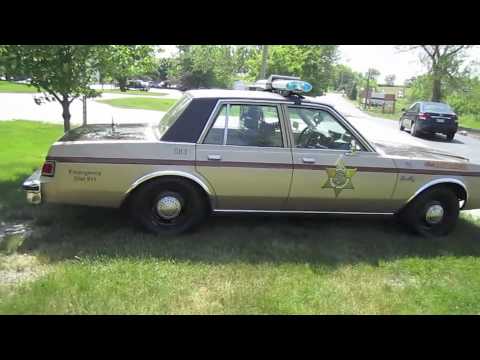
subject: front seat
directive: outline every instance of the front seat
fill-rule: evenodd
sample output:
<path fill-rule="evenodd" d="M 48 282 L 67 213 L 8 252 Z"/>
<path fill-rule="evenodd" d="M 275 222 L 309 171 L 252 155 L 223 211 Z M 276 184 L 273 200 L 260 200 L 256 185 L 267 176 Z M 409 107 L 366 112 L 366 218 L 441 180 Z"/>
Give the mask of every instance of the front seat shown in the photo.
<path fill-rule="evenodd" d="M 243 124 L 245 129 L 242 132 L 242 138 L 247 146 L 253 146 L 257 145 L 258 141 L 259 131 L 259 123 L 263 118 L 263 113 L 260 107 L 256 106 L 249 106 L 246 112 L 243 113 L 240 120 Z"/>

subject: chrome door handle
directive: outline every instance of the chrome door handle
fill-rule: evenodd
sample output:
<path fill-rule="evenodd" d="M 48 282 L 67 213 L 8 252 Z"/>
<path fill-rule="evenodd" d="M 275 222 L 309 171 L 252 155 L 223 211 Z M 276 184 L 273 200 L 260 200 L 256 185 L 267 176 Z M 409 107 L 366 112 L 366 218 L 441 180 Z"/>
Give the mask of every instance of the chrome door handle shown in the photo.
<path fill-rule="evenodd" d="M 306 157 L 302 158 L 303 163 L 315 163 L 315 159 L 313 158 L 304 158 Z"/>
<path fill-rule="evenodd" d="M 221 155 L 213 154 L 209 155 L 208 156 L 208 160 L 221 160 Z"/>

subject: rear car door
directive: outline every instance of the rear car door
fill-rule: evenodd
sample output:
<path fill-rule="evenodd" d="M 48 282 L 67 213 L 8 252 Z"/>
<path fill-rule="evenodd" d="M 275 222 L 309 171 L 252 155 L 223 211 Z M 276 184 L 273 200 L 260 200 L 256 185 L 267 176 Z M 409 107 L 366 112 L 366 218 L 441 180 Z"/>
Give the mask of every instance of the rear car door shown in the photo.
<path fill-rule="evenodd" d="M 294 171 L 290 195 L 287 205 L 289 210 L 306 211 L 345 212 L 375 212 L 379 213 L 390 212 L 398 205 L 391 199 L 397 179 L 397 170 L 392 160 L 384 157 L 368 148 L 365 143 L 351 126 L 342 120 L 327 108 L 312 108 L 301 105 L 297 106 L 291 105 L 286 108 L 290 124 Z"/>
<path fill-rule="evenodd" d="M 407 110 L 406 117 L 407 121 L 405 125 L 410 130 L 413 124 L 416 120 L 420 108 L 420 104 L 419 103 L 415 103 Z"/>
<path fill-rule="evenodd" d="M 273 103 L 230 101 L 219 101 L 196 147 L 196 170 L 207 179 L 214 189 L 216 196 L 217 210 L 279 210 L 284 207 L 287 199 L 293 172 L 291 148 L 287 147 L 287 143 L 280 105 Z"/>

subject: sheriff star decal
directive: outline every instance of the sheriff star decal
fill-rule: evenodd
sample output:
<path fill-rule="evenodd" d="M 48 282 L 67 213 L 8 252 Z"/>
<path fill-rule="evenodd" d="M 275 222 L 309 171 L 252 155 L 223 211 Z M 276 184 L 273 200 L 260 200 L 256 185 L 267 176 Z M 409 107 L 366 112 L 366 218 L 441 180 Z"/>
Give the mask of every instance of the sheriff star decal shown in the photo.
<path fill-rule="evenodd" d="M 326 168 L 328 178 L 326 182 L 321 188 L 331 188 L 334 190 L 335 198 L 345 189 L 355 190 L 352 182 L 352 178 L 357 172 L 357 168 L 348 168 L 346 167 L 342 158 L 337 161 L 335 168 Z"/>

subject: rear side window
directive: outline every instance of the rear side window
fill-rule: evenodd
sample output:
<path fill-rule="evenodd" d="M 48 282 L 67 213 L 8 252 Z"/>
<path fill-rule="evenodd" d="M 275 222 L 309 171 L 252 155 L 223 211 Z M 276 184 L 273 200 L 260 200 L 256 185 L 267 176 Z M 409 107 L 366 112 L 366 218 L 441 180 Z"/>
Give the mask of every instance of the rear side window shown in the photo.
<path fill-rule="evenodd" d="M 191 96 L 185 95 L 175 104 L 174 104 L 162 118 L 159 123 L 159 135 L 162 136 L 172 125 L 179 117 L 182 113 L 188 106 L 191 100 Z"/>
<path fill-rule="evenodd" d="M 282 135 L 278 110 L 277 106 L 263 105 L 232 104 L 230 105 L 223 105 L 207 135 L 204 142 L 206 144 L 246 146 L 271 147 L 283 147 Z"/>

